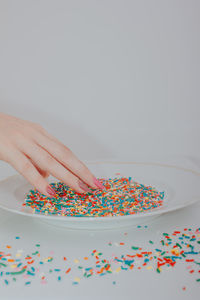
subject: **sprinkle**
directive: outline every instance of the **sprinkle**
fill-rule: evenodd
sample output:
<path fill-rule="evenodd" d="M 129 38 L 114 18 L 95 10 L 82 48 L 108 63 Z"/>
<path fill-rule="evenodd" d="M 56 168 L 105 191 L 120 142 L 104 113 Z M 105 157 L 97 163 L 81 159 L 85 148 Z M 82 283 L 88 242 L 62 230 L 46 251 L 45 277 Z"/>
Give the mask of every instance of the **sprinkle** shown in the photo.
<path fill-rule="evenodd" d="M 104 190 L 98 189 L 94 189 L 87 193 L 77 193 L 62 182 L 51 183 L 51 187 L 56 191 L 56 197 L 48 197 L 36 190 L 31 190 L 26 196 L 23 206 L 31 207 L 36 214 L 69 216 L 76 217 L 102 217 L 119 216 L 130 215 L 144 212 L 158 208 L 162 206 L 164 197 L 164 192 L 159 192 L 153 187 L 137 183 L 130 178 L 123 177 L 121 178 L 112 178 L 106 179 L 100 178 L 99 181 L 104 186 Z M 139 224 L 137 228 L 142 228 Z M 145 228 L 147 228 L 146 224 Z"/>
<path fill-rule="evenodd" d="M 134 250 L 139 250 L 139 247 L 136 247 L 132 246 L 131 248 Z"/>
<path fill-rule="evenodd" d="M 68 268 L 65 273 L 68 274 L 71 270 L 71 268 Z"/>
<path fill-rule="evenodd" d="M 79 261 L 78 259 L 74 259 L 74 263 L 76 264 L 80 262 Z"/>
<path fill-rule="evenodd" d="M 118 247 L 116 253 L 110 254 L 101 252 L 101 249 L 96 248 L 89 251 L 87 256 L 80 256 L 80 262 L 84 262 L 84 264 L 79 263 L 79 259 L 68 258 L 68 262 L 73 267 L 66 267 L 66 263 L 62 262 L 67 258 L 61 254 L 53 257 L 54 251 L 50 251 L 43 256 L 37 251 L 35 251 L 35 245 L 28 253 L 23 250 L 16 250 L 20 254 L 20 258 L 14 253 L 9 250 L 0 249 L 0 282 L 11 285 L 18 280 L 23 280 L 24 285 L 29 285 L 38 278 L 41 284 L 48 284 L 50 276 L 58 281 L 62 281 L 62 274 L 69 274 L 65 280 L 70 280 L 71 276 L 75 276 L 72 285 L 79 285 L 81 278 L 99 277 L 111 274 L 120 276 L 119 272 L 134 272 L 134 270 L 139 270 L 146 269 L 159 274 L 170 268 L 174 268 L 180 263 L 184 264 L 187 271 L 190 275 L 195 280 L 196 284 L 200 282 L 200 250 L 198 240 L 200 237 L 200 230 L 188 228 L 187 230 L 176 230 L 171 233 L 163 233 L 160 240 L 147 240 L 143 247 L 133 246 L 126 241 L 127 247 Z M 44 274 L 44 265 L 48 268 L 48 264 L 53 260 L 53 268 L 51 264 L 49 269 L 46 269 Z M 114 245 L 123 245 L 125 242 L 114 242 Z M 108 246 L 108 241 L 104 243 Z M 117 254 L 121 249 L 121 254 Z M 57 275 L 54 278 L 53 274 Z M 16 247 L 10 246 L 14 249 Z M 115 284 L 113 280 L 111 283 Z M 111 250 L 115 251 L 115 248 Z M 181 288 L 184 290 L 184 286 Z M 123 250 L 129 253 L 124 252 Z"/>

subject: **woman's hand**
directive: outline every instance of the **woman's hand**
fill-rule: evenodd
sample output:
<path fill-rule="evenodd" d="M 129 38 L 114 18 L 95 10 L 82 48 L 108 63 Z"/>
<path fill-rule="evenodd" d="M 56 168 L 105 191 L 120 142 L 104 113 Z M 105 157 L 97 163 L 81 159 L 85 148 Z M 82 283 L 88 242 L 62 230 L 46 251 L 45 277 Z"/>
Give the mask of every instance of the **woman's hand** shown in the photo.
<path fill-rule="evenodd" d="M 15 117 L 0 113 L 0 160 L 4 160 L 10 164 L 28 180 L 34 187 L 47 196 L 52 196 L 56 194 L 45 178 L 50 174 L 63 182 L 77 192 L 81 193 L 90 191 L 88 187 L 95 188 L 103 188 L 102 184 L 97 180 L 89 170 L 71 151 L 71 150 L 54 137 L 49 134 L 41 125 L 19 119 Z"/>

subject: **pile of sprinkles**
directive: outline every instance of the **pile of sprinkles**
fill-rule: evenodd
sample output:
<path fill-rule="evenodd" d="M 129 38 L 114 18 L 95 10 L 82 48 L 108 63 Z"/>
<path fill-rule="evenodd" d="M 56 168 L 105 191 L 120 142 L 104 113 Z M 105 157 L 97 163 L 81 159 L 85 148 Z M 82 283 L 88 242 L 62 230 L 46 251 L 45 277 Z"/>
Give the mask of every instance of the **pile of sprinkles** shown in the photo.
<path fill-rule="evenodd" d="M 126 271 L 130 272 L 137 271 L 144 269 L 148 271 L 153 271 L 159 274 L 167 269 L 174 269 L 177 264 L 183 263 L 187 272 L 191 275 L 198 284 L 200 283 L 200 228 L 195 229 L 189 228 L 185 228 L 181 230 L 174 230 L 171 234 L 167 233 L 163 233 L 159 242 L 151 240 L 145 242 L 145 246 L 135 245 L 122 241 L 117 243 L 110 242 L 105 245 L 107 247 L 112 247 L 112 255 L 108 256 L 108 252 L 105 256 L 100 249 L 92 249 L 88 254 L 78 258 L 68 258 L 64 253 L 60 258 L 53 250 L 45 254 L 41 254 L 42 246 L 38 243 L 34 245 L 32 251 L 27 253 L 22 249 L 12 252 L 12 245 L 4 245 L 0 252 L 0 283 L 5 285 L 14 284 L 19 281 L 23 281 L 25 286 L 30 286 L 33 280 L 39 281 L 42 284 L 48 284 L 48 281 L 52 278 L 58 282 L 62 282 L 71 281 L 71 285 L 78 285 L 83 281 L 91 277 L 112 276 L 111 280 L 113 285 L 117 284 L 119 277 L 115 277 L 115 275 Z M 20 246 L 21 237 L 16 237 L 16 242 Z M 120 247 L 121 253 L 118 255 L 115 247 Z M 181 290 L 185 291 L 187 287 L 183 286 Z"/>
<path fill-rule="evenodd" d="M 78 193 L 73 190 L 62 182 L 51 183 L 51 186 L 56 193 L 56 197 L 48 197 L 36 190 L 31 190 L 27 195 L 23 206 L 30 207 L 33 209 L 33 213 L 51 215 L 55 215 L 79 217 L 106 217 L 130 215 L 151 210 L 159 207 L 163 205 L 164 192 L 160 192 L 151 186 L 144 185 L 133 181 L 131 177 L 127 178 L 124 177 L 120 178 L 98 179 L 104 187 L 103 191 L 99 189 L 84 193 Z"/>

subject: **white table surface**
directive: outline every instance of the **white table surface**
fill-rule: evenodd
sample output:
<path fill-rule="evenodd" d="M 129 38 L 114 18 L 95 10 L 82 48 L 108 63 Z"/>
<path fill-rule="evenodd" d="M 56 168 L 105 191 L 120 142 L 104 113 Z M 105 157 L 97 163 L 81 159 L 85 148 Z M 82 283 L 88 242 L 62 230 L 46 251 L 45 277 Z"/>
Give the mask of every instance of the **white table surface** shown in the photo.
<path fill-rule="evenodd" d="M 5 249 L 5 245 L 12 245 L 12 251 L 16 251 L 21 248 L 26 254 L 34 248 L 36 243 L 40 243 L 40 253 L 47 257 L 52 250 L 54 259 L 51 263 L 51 268 L 58 267 L 59 263 L 64 263 L 60 260 L 64 255 L 70 261 L 88 256 L 94 248 L 103 253 L 104 257 L 108 257 L 112 254 L 122 254 L 130 253 L 130 249 L 131 245 L 148 246 L 149 250 L 152 247 L 147 242 L 151 240 L 159 242 L 162 238 L 162 233 L 165 232 L 171 233 L 175 230 L 182 230 L 186 227 L 195 229 L 200 227 L 199 214 L 200 216 L 200 203 L 187 208 L 165 215 L 156 219 L 146 228 L 133 229 L 129 228 L 118 230 L 113 230 L 98 232 L 88 231 L 84 232 L 62 229 L 44 224 L 35 219 L 9 213 L 0 209 L 0 250 Z M 74 266 L 72 269 L 72 273 L 62 277 L 61 281 L 57 280 L 56 276 L 51 276 L 46 285 L 42 285 L 37 277 L 32 279 L 31 285 L 25 287 L 23 278 L 17 280 L 17 282 L 6 285 L 0 281 L 0 299 L 92 299 L 133 299 L 137 296 L 137 299 L 190 299 L 194 300 L 199 299 L 200 287 L 200 283 L 196 282 L 196 277 L 189 273 L 186 267 L 186 262 L 180 261 L 173 269 L 163 270 L 159 275 L 157 272 L 144 269 L 140 270 L 130 270 L 121 272 L 117 274 L 109 274 L 105 276 L 94 276 L 87 279 L 81 278 L 79 285 L 72 285 L 74 276 L 79 276 Z M 181 166 L 186 166 L 196 170 L 200 170 L 199 160 L 195 158 L 183 158 L 171 157 L 166 161 Z M 5 164 L 1 162 L 0 171 L 0 180 L 14 173 L 12 169 Z M 123 249 L 116 245 L 120 242 L 125 242 Z M 19 240 L 14 239 L 17 236 L 21 236 Z M 110 241 L 113 246 L 107 246 Z M 186 291 L 182 290 L 185 285 Z M 113 281 L 117 282 L 113 286 Z M 123 235 L 126 231 L 127 235 Z"/>

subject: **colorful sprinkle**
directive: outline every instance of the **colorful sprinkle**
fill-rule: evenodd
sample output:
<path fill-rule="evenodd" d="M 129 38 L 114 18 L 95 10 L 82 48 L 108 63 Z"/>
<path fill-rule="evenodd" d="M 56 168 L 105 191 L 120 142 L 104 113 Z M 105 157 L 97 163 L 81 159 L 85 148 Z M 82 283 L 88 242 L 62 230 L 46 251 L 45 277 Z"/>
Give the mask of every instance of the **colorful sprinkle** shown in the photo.
<path fill-rule="evenodd" d="M 25 286 L 30 285 L 33 281 L 37 280 L 42 284 L 48 284 L 48 279 L 54 278 L 58 281 L 70 280 L 73 285 L 80 285 L 81 281 L 91 277 L 95 278 L 110 275 L 115 276 L 119 276 L 121 272 L 139 270 L 145 269 L 151 272 L 156 272 L 158 275 L 168 269 L 173 269 L 180 263 L 184 264 L 186 270 L 198 285 L 200 281 L 200 246 L 198 242 L 200 241 L 200 229 L 185 228 L 184 230 L 175 231 L 171 233 L 163 233 L 160 240 L 147 240 L 143 247 L 136 245 L 132 246 L 127 242 L 109 243 L 105 241 L 108 249 L 112 251 L 112 255 L 102 253 L 101 249 L 93 249 L 87 253 L 79 256 L 79 259 L 69 258 L 62 255 L 56 255 L 55 251 L 49 251 L 49 253 L 43 254 L 39 250 L 43 248 L 41 245 L 37 252 L 34 252 L 35 245 L 30 253 L 20 250 L 16 251 L 22 255 L 18 258 L 15 252 L 11 253 L 10 249 L 6 245 L 0 251 L 0 283 L 6 285 L 15 284 L 19 281 L 23 281 Z M 112 278 L 111 282 L 114 286 L 117 282 Z M 123 246 L 116 248 L 115 244 Z M 35 254 L 33 259 L 29 254 Z M 54 264 L 52 268 L 52 260 L 54 260 Z M 187 289 L 183 285 L 182 290 Z M 51 254 L 55 253 L 55 258 Z M 63 259 L 66 261 L 64 264 Z M 116 249 L 118 254 L 115 252 Z"/>
<path fill-rule="evenodd" d="M 55 190 L 56 196 L 52 198 L 48 197 L 36 190 L 31 190 L 27 195 L 22 207 L 31 207 L 34 213 L 38 214 L 67 216 L 80 217 L 102 217 L 121 216 L 134 214 L 144 212 L 158 208 L 162 206 L 164 197 L 164 192 L 158 192 L 155 188 L 134 182 L 131 178 L 124 178 L 102 179 L 98 179 L 104 187 L 104 190 L 97 189 L 87 193 L 77 193 L 63 183 L 59 182 L 55 183 L 51 183 L 51 187 Z M 137 227 L 141 229 L 141 226 Z"/>

